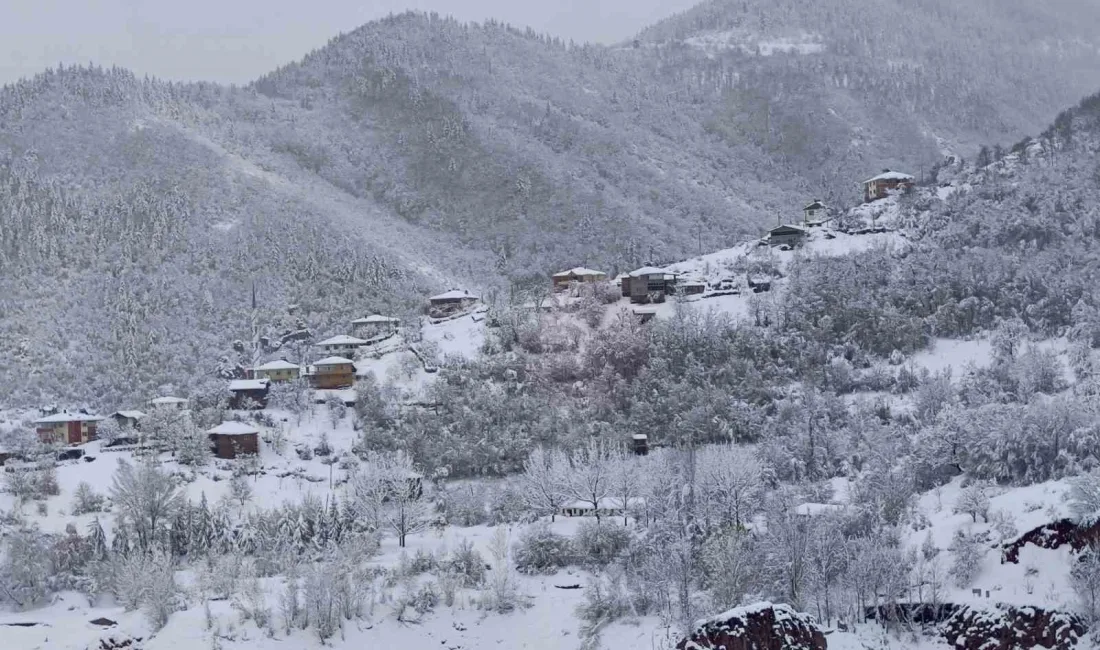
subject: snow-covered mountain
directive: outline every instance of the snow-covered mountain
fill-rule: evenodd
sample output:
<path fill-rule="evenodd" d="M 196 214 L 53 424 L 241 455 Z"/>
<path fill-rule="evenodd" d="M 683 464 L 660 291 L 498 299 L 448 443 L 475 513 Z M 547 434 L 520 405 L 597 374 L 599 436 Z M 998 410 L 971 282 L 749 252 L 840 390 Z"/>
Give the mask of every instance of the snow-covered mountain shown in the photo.
<path fill-rule="evenodd" d="M 785 5 L 711 3 L 645 31 L 635 47 L 580 46 L 496 24 L 466 25 L 432 15 L 407 14 L 368 24 L 242 88 L 139 80 L 120 70 L 64 69 L 7 87 L 0 94 L 0 258 L 5 315 L 0 346 L 12 402 L 134 400 L 168 384 L 198 390 L 197 380 L 234 358 L 233 341 L 255 339 L 253 319 L 270 339 L 306 327 L 323 336 L 364 312 L 414 313 L 433 290 L 462 285 L 485 288 L 539 284 L 548 272 L 581 264 L 615 271 L 734 245 L 815 195 L 843 205 L 855 197 L 853 183 L 884 164 L 931 168 L 943 148 L 965 150 L 977 137 L 1014 138 L 1099 81 L 1091 37 L 1059 12 L 952 12 L 933 2 L 874 12 L 874 29 L 852 30 L 852 11 L 795 12 Z M 978 50 L 995 43 L 988 56 L 946 50 L 926 37 L 942 26 Z M 1065 34 L 1058 42 L 1034 40 L 1032 31 Z M 852 43 L 851 33 L 869 34 L 868 43 Z M 890 15 L 907 26 L 880 24 Z M 253 283 L 259 314 L 251 316 Z M 973 119 L 956 120 L 956 107 Z"/>

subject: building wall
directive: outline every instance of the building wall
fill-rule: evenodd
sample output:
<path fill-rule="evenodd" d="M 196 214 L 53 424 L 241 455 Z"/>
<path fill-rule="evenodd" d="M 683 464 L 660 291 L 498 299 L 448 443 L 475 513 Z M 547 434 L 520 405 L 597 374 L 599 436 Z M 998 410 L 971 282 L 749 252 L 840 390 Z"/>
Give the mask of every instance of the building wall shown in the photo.
<path fill-rule="evenodd" d="M 311 382 L 316 388 L 325 389 L 350 388 L 354 383 L 355 378 L 354 371 L 354 366 L 348 365 L 342 365 L 340 366 L 323 367 L 317 370 L 311 377 Z"/>
<path fill-rule="evenodd" d="M 234 435 L 227 435 L 211 434 L 215 454 L 218 458 L 227 459 L 232 459 L 236 458 L 238 454 L 259 454 L 259 448 L 258 437 L 256 434 Z"/>
<path fill-rule="evenodd" d="M 286 369 L 284 370 L 260 370 L 255 372 L 257 379 L 266 378 L 273 382 L 285 382 L 295 380 L 299 378 L 300 371 L 297 369 Z"/>
<path fill-rule="evenodd" d="M 45 443 L 75 444 L 81 444 L 97 439 L 96 423 L 88 421 L 80 422 L 63 422 L 38 425 L 36 431 L 40 440 Z"/>

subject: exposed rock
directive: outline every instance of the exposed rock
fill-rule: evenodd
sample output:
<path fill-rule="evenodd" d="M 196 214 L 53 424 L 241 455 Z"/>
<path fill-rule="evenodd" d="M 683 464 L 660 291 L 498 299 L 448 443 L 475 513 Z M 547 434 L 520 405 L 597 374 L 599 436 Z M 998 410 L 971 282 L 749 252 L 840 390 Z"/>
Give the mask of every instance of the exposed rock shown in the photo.
<path fill-rule="evenodd" d="M 1090 526 L 1082 526 L 1069 519 L 1063 519 L 1052 523 L 1041 526 L 1025 533 L 1014 541 L 1004 546 L 1002 552 L 1002 563 L 1019 563 L 1019 551 L 1029 543 L 1045 549 L 1056 549 L 1067 544 L 1075 551 L 1080 551 L 1091 544 L 1100 543 L 1100 521 Z"/>
<path fill-rule="evenodd" d="M 942 627 L 943 637 L 955 648 L 962 650 L 1025 650 L 1043 648 L 1054 650 L 1072 650 L 1077 647 L 1077 640 L 1086 634 L 1087 628 L 1083 621 L 1074 614 L 1031 607 L 1017 607 L 998 605 L 991 609 L 976 609 L 964 606 Z"/>
<path fill-rule="evenodd" d="M 107 618 L 101 617 L 96 619 L 91 620 L 90 623 L 94 625 L 105 626 L 112 626 L 117 624 L 117 622 Z"/>
<path fill-rule="evenodd" d="M 142 650 L 141 637 L 118 636 L 112 635 L 100 639 L 98 645 L 89 646 L 89 650 Z"/>
<path fill-rule="evenodd" d="M 764 603 L 734 609 L 702 622 L 691 635 L 676 646 L 678 650 L 827 650 L 825 637 L 811 616 L 797 612 L 787 605 Z"/>

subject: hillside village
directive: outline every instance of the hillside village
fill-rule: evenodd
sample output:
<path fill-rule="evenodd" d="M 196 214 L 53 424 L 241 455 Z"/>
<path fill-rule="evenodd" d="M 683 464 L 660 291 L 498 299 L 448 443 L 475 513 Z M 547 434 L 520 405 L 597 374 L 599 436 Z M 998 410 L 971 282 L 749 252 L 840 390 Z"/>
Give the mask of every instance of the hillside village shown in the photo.
<path fill-rule="evenodd" d="M 372 471 L 415 488 L 388 496 L 398 502 L 400 518 L 370 534 L 378 567 L 401 585 L 383 588 L 376 606 L 415 607 L 418 613 L 368 616 L 375 623 L 365 628 L 339 627 L 345 639 L 398 648 L 428 635 L 453 648 L 483 647 L 530 625 L 545 631 L 546 645 L 531 640 L 526 647 L 549 650 L 560 646 L 553 639 L 576 633 L 552 614 L 564 609 L 584 611 L 607 578 L 599 571 L 561 558 L 563 569 L 516 574 L 508 565 L 529 561 L 500 549 L 504 529 L 523 547 L 530 514 L 494 514 L 500 523 L 485 522 L 480 489 L 404 460 L 386 470 L 382 457 L 360 447 L 373 408 L 431 412 L 439 407 L 425 392 L 450 359 L 472 358 L 508 325 L 482 297 L 463 288 L 427 297 L 419 323 L 375 313 L 350 321 L 345 331 L 313 343 L 308 364 L 279 357 L 264 359 L 225 382 L 224 403 L 212 405 L 184 397 L 161 395 L 101 417 L 78 409 L 49 409 L 28 420 L 48 450 L 4 449 L 4 474 L 9 477 L 54 471 L 60 489 L 29 513 L 14 494 L 4 495 L 11 509 L 51 532 L 101 530 L 114 547 L 126 526 L 93 509 L 79 516 L 69 503 L 77 493 L 106 491 L 119 461 L 157 464 L 178 477 L 186 498 L 223 520 L 225 544 L 235 548 L 261 531 L 265 509 L 288 499 L 304 499 L 300 513 L 287 503 L 287 513 L 317 527 L 356 529 L 352 508 Z M 583 266 L 549 274 L 543 292 L 507 309 L 576 330 L 618 332 L 677 319 L 685 308 L 761 326 L 771 323 L 770 301 L 784 292 L 803 260 L 908 246 L 898 202 L 914 191 L 940 199 L 943 188 L 917 188 L 912 177 L 888 171 L 863 183 L 863 203 L 840 214 L 819 200 L 808 201 L 800 216 L 736 247 L 661 266 L 645 266 L 616 276 Z M 939 589 L 936 598 L 967 612 L 996 604 L 1019 626 L 1017 606 L 1038 604 L 1033 592 L 1054 609 L 1067 607 L 1066 550 L 1056 569 L 1033 573 L 1044 552 L 1017 535 L 1065 518 L 1066 483 L 1054 481 L 1017 490 L 984 488 L 969 531 L 1017 548 L 1014 562 L 1003 565 L 999 549 L 977 554 L 976 587 L 955 588 L 936 575 L 915 587 Z M 183 642 L 254 648 L 307 632 L 263 632 L 265 615 L 238 624 L 231 612 L 251 606 L 237 596 L 222 604 L 206 599 L 206 623 L 198 625 L 194 604 L 150 627 L 145 614 L 124 606 L 95 606 L 64 595 L 47 608 L 26 613 L 41 622 L 16 631 L 23 648 L 83 648 L 91 637 L 112 643 L 141 637 L 152 650 Z M 582 539 L 594 525 L 596 530 L 646 530 L 644 522 L 661 510 L 649 488 L 615 479 L 604 488 L 564 490 L 541 501 L 529 495 L 504 509 L 541 514 L 551 540 Z M 928 555 L 928 545 L 954 549 L 974 492 L 957 480 L 919 498 L 915 508 L 927 522 L 902 540 L 901 548 Z M 675 440 L 634 432 L 621 441 L 619 453 L 590 450 L 568 460 L 566 483 L 588 480 L 582 454 L 608 454 L 606 471 L 634 473 L 675 459 Z M 821 602 L 806 606 L 826 630 L 829 648 L 859 648 L 896 642 L 897 629 L 875 625 L 873 610 L 836 612 Z M 443 569 L 430 569 L 418 579 L 412 564 L 435 561 L 463 549 L 489 559 L 487 576 L 457 590 L 453 620 L 431 615 Z M 851 491 L 863 488 L 854 479 L 828 480 L 817 495 L 804 494 L 780 507 L 795 527 L 812 528 L 822 521 L 854 516 Z M 601 625 L 596 636 L 603 648 L 672 647 L 684 633 L 666 617 L 650 614 L 635 624 L 616 621 Z M 933 350 L 913 357 L 900 374 L 974 369 L 990 363 L 992 351 L 983 341 L 942 342 Z M 869 400 L 898 414 L 921 408 L 908 397 L 876 394 L 850 396 L 850 408 L 860 413 Z M 738 447 L 714 449 L 718 475 L 752 461 Z M 738 525 L 764 533 L 777 514 L 757 512 Z M 276 602 L 281 583 L 271 576 L 252 600 Z M 527 462 L 517 484 L 505 479 L 505 491 L 533 485 L 537 466 Z M 500 619 L 461 614 L 465 606 L 473 612 L 498 607 Z M 1085 632 L 1072 616 L 1064 623 L 1075 639 Z M 490 605 L 492 598 L 519 599 L 516 604 Z M 752 615 L 735 610 L 712 621 Z M 188 581 L 210 581 L 197 568 Z M 110 624 L 85 626 L 94 615 Z M 384 395 L 375 391 L 382 382 L 393 385 Z M 372 516 L 393 516 L 390 505 Z M 729 508 L 728 494 L 713 505 Z M 418 620 L 413 637 L 405 622 Z M 305 531 L 290 536 L 304 544 Z M 396 403 L 374 405 L 379 397 Z"/>
<path fill-rule="evenodd" d="M 864 204 L 848 212 L 843 226 L 836 223 L 838 215 L 817 198 L 802 209 L 802 219 L 770 228 L 761 239 L 736 248 L 700 258 L 703 264 L 688 262 L 671 264 L 661 268 L 645 266 L 610 279 L 607 273 L 579 266 L 549 275 L 550 294 L 523 306 L 534 311 L 568 310 L 589 295 L 611 304 L 603 321 L 618 314 L 620 301 L 641 325 L 662 314 L 669 315 L 669 300 L 715 300 L 718 310 L 738 316 L 747 315 L 747 294 L 767 293 L 784 274 L 782 262 L 776 259 L 759 270 L 737 269 L 753 255 L 752 246 L 787 252 L 805 248 L 817 252 L 853 250 L 852 237 L 891 232 L 876 214 L 899 195 L 913 190 L 915 177 L 888 169 L 860 184 Z M 304 365 L 276 357 L 247 369 L 227 382 L 224 406 L 230 411 L 261 411 L 268 408 L 273 388 L 283 385 L 296 392 L 312 391 L 307 398 L 321 405 L 334 398 L 348 407 L 354 407 L 356 378 L 376 372 L 381 360 L 411 353 L 425 374 L 437 372 L 435 364 L 418 351 L 398 317 L 373 314 L 350 321 L 350 333 L 338 334 L 312 344 L 315 359 Z M 78 447 L 99 439 L 98 424 L 109 417 L 121 430 L 108 441 L 108 449 L 143 445 L 140 434 L 147 413 L 137 408 L 124 408 L 105 417 L 79 410 L 44 407 L 33 423 L 40 442 L 50 445 Z M 431 337 L 427 332 L 445 330 L 449 321 L 468 318 L 475 322 L 484 322 L 488 309 L 478 296 L 464 289 L 452 289 L 426 299 L 423 322 L 409 325 L 420 330 L 418 338 Z M 228 420 L 206 430 L 216 458 L 227 459 L 258 452 L 260 431 L 251 426 Z M 185 419 L 190 415 L 189 399 L 167 395 L 152 398 L 142 408 L 151 412 L 169 412 Z M 0 449 L 0 464 L 14 456 L 11 452 Z M 861 217 L 870 214 L 870 223 Z"/>

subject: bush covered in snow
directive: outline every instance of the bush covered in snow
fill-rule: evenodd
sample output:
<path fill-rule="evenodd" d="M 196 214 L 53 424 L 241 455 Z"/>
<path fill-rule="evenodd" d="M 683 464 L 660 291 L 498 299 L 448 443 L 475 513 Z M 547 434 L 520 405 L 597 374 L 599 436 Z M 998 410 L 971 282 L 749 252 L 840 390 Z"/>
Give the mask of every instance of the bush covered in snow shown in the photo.
<path fill-rule="evenodd" d="M 513 551 L 517 568 L 522 573 L 553 573 L 569 564 L 573 559 L 573 546 L 568 538 L 552 531 L 547 521 L 540 521 L 524 529 L 520 534 Z"/>

